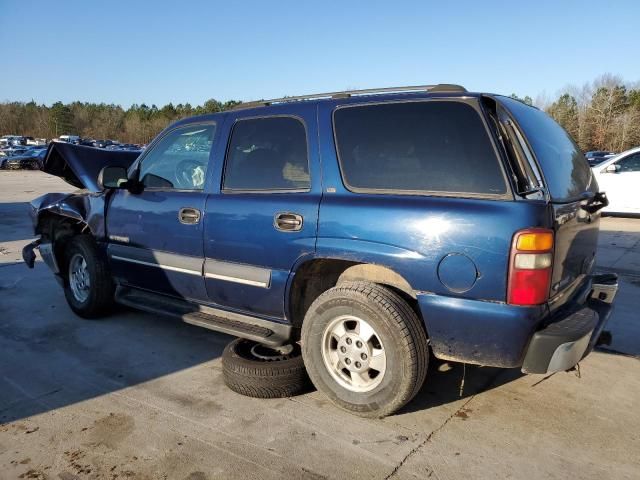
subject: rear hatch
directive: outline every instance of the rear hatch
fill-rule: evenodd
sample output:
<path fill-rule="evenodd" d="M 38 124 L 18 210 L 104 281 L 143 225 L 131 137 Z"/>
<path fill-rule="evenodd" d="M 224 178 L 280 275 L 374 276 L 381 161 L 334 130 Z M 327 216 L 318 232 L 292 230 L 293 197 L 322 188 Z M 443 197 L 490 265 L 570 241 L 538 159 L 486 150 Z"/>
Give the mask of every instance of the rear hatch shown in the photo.
<path fill-rule="evenodd" d="M 542 178 L 549 202 L 555 234 L 554 260 L 550 296 L 550 305 L 553 310 L 565 303 L 577 289 L 587 281 L 594 265 L 597 246 L 600 214 L 599 210 L 606 205 L 606 201 L 602 195 L 598 194 L 598 185 L 584 156 L 569 134 L 549 116 L 540 110 L 513 99 L 504 97 L 495 97 L 509 112 L 521 137 L 520 141 L 529 154 L 533 153 L 531 160 Z"/>

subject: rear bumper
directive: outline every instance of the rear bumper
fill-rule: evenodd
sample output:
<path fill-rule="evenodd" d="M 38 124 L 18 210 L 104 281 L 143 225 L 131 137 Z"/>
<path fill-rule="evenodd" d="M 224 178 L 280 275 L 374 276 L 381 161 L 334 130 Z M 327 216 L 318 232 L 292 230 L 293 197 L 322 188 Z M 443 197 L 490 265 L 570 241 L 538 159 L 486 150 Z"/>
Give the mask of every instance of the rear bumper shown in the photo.
<path fill-rule="evenodd" d="M 572 309 L 551 314 L 545 305 L 527 307 L 422 293 L 417 298 L 429 337 L 430 346 L 435 356 L 439 359 L 504 368 L 519 368 L 528 373 L 545 373 L 553 369 L 569 369 L 589 353 L 598 339 L 611 313 L 611 306 L 617 290 L 617 277 L 613 275 L 596 275 L 589 279 L 568 304 L 572 305 Z"/>
<path fill-rule="evenodd" d="M 613 310 L 613 303 L 618 287 L 616 275 L 601 275 L 593 277 L 592 288 L 586 304 L 579 309 L 551 323 L 546 327 L 536 332 L 532 337 L 526 352 L 522 367 L 524 373 L 546 374 L 570 369 L 591 352 L 604 328 Z"/>

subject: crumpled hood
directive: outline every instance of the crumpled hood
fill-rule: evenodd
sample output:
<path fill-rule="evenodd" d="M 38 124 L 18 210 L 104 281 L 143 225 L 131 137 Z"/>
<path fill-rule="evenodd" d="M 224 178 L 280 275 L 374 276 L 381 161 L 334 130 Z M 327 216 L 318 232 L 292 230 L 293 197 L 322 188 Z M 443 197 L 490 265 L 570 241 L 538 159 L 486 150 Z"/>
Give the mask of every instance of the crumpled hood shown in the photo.
<path fill-rule="evenodd" d="M 86 189 L 92 192 L 100 191 L 97 180 L 100 170 L 106 166 L 118 166 L 127 168 L 139 157 L 139 152 L 106 150 L 85 146 L 76 145 L 59 142 L 51 142 L 44 160 L 42 171 L 61 178 L 73 186 Z"/>

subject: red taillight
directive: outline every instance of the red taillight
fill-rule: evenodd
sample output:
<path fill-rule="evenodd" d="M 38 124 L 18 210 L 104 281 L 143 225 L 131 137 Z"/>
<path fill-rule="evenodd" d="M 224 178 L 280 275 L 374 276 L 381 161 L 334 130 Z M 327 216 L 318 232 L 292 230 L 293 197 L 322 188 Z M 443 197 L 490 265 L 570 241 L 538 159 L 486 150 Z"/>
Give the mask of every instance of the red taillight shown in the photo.
<path fill-rule="evenodd" d="M 548 300 L 552 271 L 553 249 L 553 230 L 535 228 L 518 231 L 514 236 L 510 253 L 508 286 L 507 293 L 507 303 L 515 305 L 536 305 L 544 303 Z"/>

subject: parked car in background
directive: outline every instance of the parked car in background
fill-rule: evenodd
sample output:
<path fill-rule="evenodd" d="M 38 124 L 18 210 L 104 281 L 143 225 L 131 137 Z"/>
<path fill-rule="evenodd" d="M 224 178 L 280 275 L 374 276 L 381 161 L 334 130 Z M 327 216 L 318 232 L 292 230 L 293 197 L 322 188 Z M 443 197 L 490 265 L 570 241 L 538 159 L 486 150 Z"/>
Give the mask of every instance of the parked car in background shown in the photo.
<path fill-rule="evenodd" d="M 27 146 L 46 146 L 47 142 L 48 141 L 44 138 L 40 138 L 26 137 L 27 139 L 27 143 L 26 141 Z"/>
<path fill-rule="evenodd" d="M 133 144 L 124 144 L 122 147 L 123 150 L 136 151 L 142 151 L 142 149 L 139 145 Z"/>
<path fill-rule="evenodd" d="M 585 156 L 588 162 L 591 167 L 595 166 L 614 156 L 616 152 L 600 151 L 590 151 L 585 153 Z"/>
<path fill-rule="evenodd" d="M 0 147 L 9 147 L 13 146 L 17 147 L 20 146 L 24 146 L 27 144 L 27 140 L 25 137 L 18 135 L 5 135 L 0 138 Z"/>
<path fill-rule="evenodd" d="M 24 169 L 39 170 L 42 166 L 47 150 L 46 148 L 33 148 L 27 150 L 19 155 L 14 155 L 6 159 L 3 168 L 9 170 Z"/>
<path fill-rule="evenodd" d="M 505 96 L 473 93 L 455 84 L 319 94 L 252 103 L 226 112 L 181 120 L 165 129 L 142 154 L 55 144 L 46 157 L 44 171 L 86 190 L 74 194 L 50 193 L 30 202 L 37 240 L 23 249 L 24 263 L 33 268 L 37 248 L 60 282 L 70 308 L 82 318 L 108 314 L 114 301 L 146 311 L 174 316 L 194 325 L 240 336 L 226 348 L 222 358 L 223 377 L 230 388 L 253 397 L 287 396 L 299 390 L 307 371 L 314 385 L 339 407 L 365 417 L 382 417 L 398 410 L 416 395 L 424 383 L 431 351 L 439 359 L 546 374 L 571 369 L 594 348 L 609 317 L 617 287 L 616 276 L 593 274 L 601 209 L 606 203 L 581 152 L 566 132 L 544 112 Z"/>
<path fill-rule="evenodd" d="M 20 155 L 28 150 L 28 148 L 22 146 L 16 147 L 12 146 L 0 149 L 0 168 L 7 162 L 5 161 L 15 155 Z"/>
<path fill-rule="evenodd" d="M 111 144 L 112 142 L 113 141 L 109 140 L 98 139 L 93 142 L 93 146 L 97 148 L 104 148 Z"/>
<path fill-rule="evenodd" d="M 60 135 L 58 138 L 59 141 L 68 143 L 77 144 L 80 142 L 80 137 L 76 135 Z"/>
<path fill-rule="evenodd" d="M 592 169 L 601 191 L 605 192 L 609 201 L 609 205 L 603 209 L 604 212 L 622 214 L 640 214 L 640 146 L 619 154 L 602 162 Z"/>

